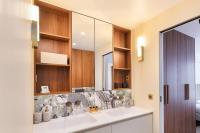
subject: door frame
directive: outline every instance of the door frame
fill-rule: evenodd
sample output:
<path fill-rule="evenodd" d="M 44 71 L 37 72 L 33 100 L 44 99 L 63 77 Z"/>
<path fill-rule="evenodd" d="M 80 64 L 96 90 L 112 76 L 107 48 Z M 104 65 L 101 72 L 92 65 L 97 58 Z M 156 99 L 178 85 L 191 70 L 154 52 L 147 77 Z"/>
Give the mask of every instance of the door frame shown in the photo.
<path fill-rule="evenodd" d="M 159 32 L 159 86 L 160 90 L 159 88 L 160 99 L 159 97 L 160 101 L 159 106 L 160 112 L 159 110 L 160 116 L 160 133 L 164 133 L 164 95 L 163 91 L 164 81 L 164 57 L 163 53 L 164 53 L 163 43 L 164 45 L 163 40 L 163 35 L 164 33 L 169 31 L 172 30 L 177 27 L 185 24 L 195 20 L 200 19 L 200 16 L 196 16 L 198 17 L 195 17 L 180 23 L 163 30 Z"/>

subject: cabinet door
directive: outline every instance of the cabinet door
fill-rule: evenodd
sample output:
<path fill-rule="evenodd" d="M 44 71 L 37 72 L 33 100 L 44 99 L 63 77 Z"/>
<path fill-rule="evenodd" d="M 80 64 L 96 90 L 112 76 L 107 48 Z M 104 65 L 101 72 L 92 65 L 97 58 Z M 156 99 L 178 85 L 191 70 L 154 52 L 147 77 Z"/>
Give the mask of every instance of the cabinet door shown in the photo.
<path fill-rule="evenodd" d="M 85 133 L 112 133 L 111 126 L 107 126 L 105 127 L 104 127 L 92 130 L 84 132 Z"/>
<path fill-rule="evenodd" d="M 112 125 L 112 133 L 152 133 L 152 115 L 146 115 L 148 116 L 144 116 L 129 120 L 115 124 Z"/>

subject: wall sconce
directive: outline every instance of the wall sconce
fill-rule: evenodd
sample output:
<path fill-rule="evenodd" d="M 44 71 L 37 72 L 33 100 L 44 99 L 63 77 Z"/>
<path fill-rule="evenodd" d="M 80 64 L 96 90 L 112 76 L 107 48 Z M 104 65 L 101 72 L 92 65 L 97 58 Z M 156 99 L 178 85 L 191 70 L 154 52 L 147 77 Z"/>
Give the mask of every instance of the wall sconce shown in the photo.
<path fill-rule="evenodd" d="M 29 14 L 28 13 L 29 18 L 31 21 L 31 34 L 32 46 L 36 48 L 37 46 L 38 48 L 38 43 L 40 39 L 39 28 L 39 7 L 34 5 L 31 5 L 29 9 L 30 9 Z"/>
<path fill-rule="evenodd" d="M 144 37 L 138 37 L 137 42 L 137 58 L 138 62 L 142 62 L 144 59 L 144 47 L 145 41 Z"/>

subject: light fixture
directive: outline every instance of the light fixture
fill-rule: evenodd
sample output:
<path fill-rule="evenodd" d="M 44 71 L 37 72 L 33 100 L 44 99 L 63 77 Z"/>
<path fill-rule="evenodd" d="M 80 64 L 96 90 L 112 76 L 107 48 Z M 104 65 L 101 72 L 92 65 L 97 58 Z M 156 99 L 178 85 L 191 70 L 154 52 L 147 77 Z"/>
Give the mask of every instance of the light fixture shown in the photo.
<path fill-rule="evenodd" d="M 40 39 L 39 28 L 39 10 L 38 6 L 32 5 L 31 4 L 30 10 L 29 17 L 32 22 L 31 25 L 31 34 L 32 46 L 34 47 L 38 47 L 38 43 Z"/>
<path fill-rule="evenodd" d="M 144 59 L 144 52 L 145 38 L 141 36 L 139 38 L 138 36 L 137 43 L 137 58 L 138 62 L 142 62 Z"/>
<path fill-rule="evenodd" d="M 76 43 L 73 43 L 73 46 L 76 46 Z"/>
<path fill-rule="evenodd" d="M 85 32 L 81 32 L 81 34 L 83 37 L 86 33 Z"/>

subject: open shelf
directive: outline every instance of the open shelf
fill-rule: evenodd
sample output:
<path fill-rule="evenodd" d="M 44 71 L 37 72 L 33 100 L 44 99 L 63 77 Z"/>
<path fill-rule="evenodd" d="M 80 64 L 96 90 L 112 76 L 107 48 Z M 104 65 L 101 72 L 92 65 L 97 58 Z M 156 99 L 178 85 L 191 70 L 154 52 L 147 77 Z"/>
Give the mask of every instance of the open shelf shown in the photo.
<path fill-rule="evenodd" d="M 38 63 L 35 65 L 40 66 L 49 66 L 62 67 L 70 67 L 70 65 L 61 64 L 57 64 L 45 63 Z"/>
<path fill-rule="evenodd" d="M 56 92 L 44 93 L 35 93 L 35 96 L 46 95 L 59 94 L 69 93 L 66 91 L 58 91 Z"/>
<path fill-rule="evenodd" d="M 34 64 L 35 70 L 34 74 L 35 74 L 34 94 L 38 96 L 39 95 L 44 95 L 57 94 L 66 93 L 71 91 L 71 11 L 59 8 L 50 4 L 38 1 L 35 4 L 40 7 L 39 8 L 39 14 L 40 40 L 38 46 L 34 51 L 35 56 Z M 58 54 L 62 54 L 67 56 L 67 64 L 41 63 L 41 52 L 45 52 Z M 41 92 L 41 86 L 48 86 L 49 88 L 50 93 L 46 94 L 39 93 Z"/>
<path fill-rule="evenodd" d="M 129 51 L 130 53 L 131 49 L 118 46 L 114 46 L 115 51 L 116 50 L 125 51 Z"/>
<path fill-rule="evenodd" d="M 116 70 L 128 71 L 132 70 L 129 68 L 113 68 Z"/>
<path fill-rule="evenodd" d="M 40 32 L 40 36 L 41 38 L 50 39 L 61 41 L 69 41 L 70 39 L 71 38 L 63 36 L 52 34 L 47 33 L 43 32 Z"/>
<path fill-rule="evenodd" d="M 122 27 L 114 26 L 113 29 L 113 51 L 114 49 L 113 55 L 114 59 L 113 76 L 114 76 L 113 81 L 113 89 L 130 89 L 131 87 L 131 31 Z"/>

